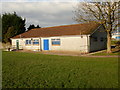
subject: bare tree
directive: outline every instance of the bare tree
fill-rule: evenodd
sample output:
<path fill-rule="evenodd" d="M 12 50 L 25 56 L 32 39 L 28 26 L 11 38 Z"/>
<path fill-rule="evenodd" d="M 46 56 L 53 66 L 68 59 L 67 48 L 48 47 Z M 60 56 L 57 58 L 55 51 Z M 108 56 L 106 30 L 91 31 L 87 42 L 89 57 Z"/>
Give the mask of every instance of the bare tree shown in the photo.
<path fill-rule="evenodd" d="M 92 3 L 84 2 L 85 3 L 81 2 L 83 3 L 78 3 L 77 7 L 76 7 L 74 12 L 75 14 L 74 20 L 80 23 L 81 22 L 87 22 L 94 21 L 104 25 L 104 27 L 107 33 L 107 53 L 111 53 L 111 32 L 113 31 L 117 28 L 118 24 L 118 17 L 119 19 L 118 15 L 119 11 L 118 13 L 119 4 L 120 2 L 90 2 Z"/>

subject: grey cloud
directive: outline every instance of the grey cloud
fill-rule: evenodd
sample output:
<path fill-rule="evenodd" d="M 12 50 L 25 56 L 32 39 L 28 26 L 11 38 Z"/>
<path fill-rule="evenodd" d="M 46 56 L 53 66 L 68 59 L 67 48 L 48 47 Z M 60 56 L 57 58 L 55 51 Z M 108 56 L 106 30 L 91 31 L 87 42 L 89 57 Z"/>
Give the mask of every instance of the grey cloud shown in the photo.
<path fill-rule="evenodd" d="M 7 3 L 3 3 L 2 8 L 2 13 L 6 12 L 10 12 L 10 13 L 14 11 L 16 11 L 18 15 L 23 16 L 21 17 L 26 18 L 26 27 L 27 27 L 31 24 L 33 24 L 38 25 L 38 24 L 43 27 L 49 26 L 53 26 L 67 24 L 71 24 L 76 22 L 72 19 L 74 16 L 74 15 L 72 11 L 73 11 L 73 7 L 75 4 L 71 2 L 61 3 L 62 2 L 57 3 L 51 2 L 27 2 L 25 3 L 26 2 L 22 3 L 5 2 Z"/>

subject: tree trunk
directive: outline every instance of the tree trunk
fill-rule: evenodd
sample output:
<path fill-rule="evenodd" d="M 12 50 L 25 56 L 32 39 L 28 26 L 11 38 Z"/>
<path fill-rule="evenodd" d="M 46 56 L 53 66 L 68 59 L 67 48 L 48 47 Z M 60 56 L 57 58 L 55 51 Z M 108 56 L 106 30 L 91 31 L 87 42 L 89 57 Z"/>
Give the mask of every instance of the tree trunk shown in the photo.
<path fill-rule="evenodd" d="M 111 36 L 110 31 L 107 31 L 107 53 L 112 53 L 111 48 Z"/>

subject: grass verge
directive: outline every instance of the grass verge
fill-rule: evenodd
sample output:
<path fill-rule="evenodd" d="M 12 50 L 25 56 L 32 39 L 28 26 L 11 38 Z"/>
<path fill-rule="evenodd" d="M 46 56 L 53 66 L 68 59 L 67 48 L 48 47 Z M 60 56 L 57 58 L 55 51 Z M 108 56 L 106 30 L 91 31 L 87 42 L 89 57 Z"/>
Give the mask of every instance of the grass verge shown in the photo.
<path fill-rule="evenodd" d="M 2 65 L 3 63 L 2 71 L 3 77 L 2 82 L 3 88 L 117 88 L 118 86 L 118 58 L 96 58 L 82 57 L 64 56 L 50 55 L 46 55 L 35 53 L 12 52 L 3 52 L 3 58 Z"/>

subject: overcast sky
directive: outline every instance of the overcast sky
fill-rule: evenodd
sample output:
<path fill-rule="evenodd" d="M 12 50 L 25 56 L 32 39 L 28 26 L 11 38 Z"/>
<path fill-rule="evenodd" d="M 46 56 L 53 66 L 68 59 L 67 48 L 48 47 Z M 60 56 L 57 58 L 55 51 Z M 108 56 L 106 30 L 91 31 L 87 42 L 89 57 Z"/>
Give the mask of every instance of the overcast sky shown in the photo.
<path fill-rule="evenodd" d="M 74 15 L 73 10 L 74 12 L 74 7 L 76 7 L 76 5 L 78 2 L 89 1 L 95 1 L 93 0 L 1 0 L 0 5 L 1 7 L 2 5 L 2 10 L 0 10 L 1 11 L 0 13 L 13 13 L 14 11 L 20 16 L 26 19 L 26 27 L 27 29 L 30 24 L 38 25 L 42 27 L 56 26 L 61 25 L 71 24 L 78 23 L 73 20 Z M 96 0 L 99 1 L 103 1 L 101 0 Z"/>
<path fill-rule="evenodd" d="M 13 13 L 15 11 L 17 14 L 18 15 L 26 19 L 26 27 L 27 29 L 30 24 L 38 25 L 42 27 L 56 26 L 61 25 L 72 24 L 76 23 L 73 19 L 74 15 L 73 10 L 74 12 L 74 7 L 76 6 L 77 2 L 77 0 L 67 0 L 66 2 L 57 0 L 34 0 L 34 3 L 33 0 L 2 0 L 2 12 L 0 13 L 10 12 L 8 13 Z"/>

